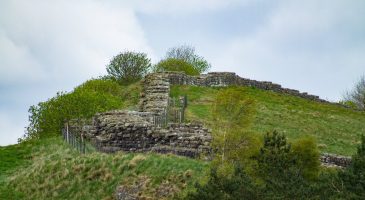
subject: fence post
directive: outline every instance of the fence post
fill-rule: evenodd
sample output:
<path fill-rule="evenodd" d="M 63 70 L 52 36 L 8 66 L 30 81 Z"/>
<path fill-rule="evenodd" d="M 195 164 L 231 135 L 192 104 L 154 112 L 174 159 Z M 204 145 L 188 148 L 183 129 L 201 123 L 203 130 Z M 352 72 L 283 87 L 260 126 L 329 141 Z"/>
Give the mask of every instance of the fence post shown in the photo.
<path fill-rule="evenodd" d="M 69 130 L 68 121 L 66 124 L 66 137 L 67 139 L 66 140 L 68 144 L 69 142 Z"/>

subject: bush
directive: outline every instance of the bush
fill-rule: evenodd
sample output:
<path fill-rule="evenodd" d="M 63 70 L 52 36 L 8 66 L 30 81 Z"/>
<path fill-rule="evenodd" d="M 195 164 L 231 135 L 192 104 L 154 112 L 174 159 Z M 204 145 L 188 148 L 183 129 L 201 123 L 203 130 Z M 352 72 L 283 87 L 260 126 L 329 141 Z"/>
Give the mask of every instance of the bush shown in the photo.
<path fill-rule="evenodd" d="M 44 102 L 41 102 L 37 105 L 31 106 L 29 110 L 29 123 L 24 137 L 20 141 L 52 135 L 60 133 L 61 129 L 64 125 L 65 122 L 71 119 L 90 118 L 98 112 L 102 112 L 123 107 L 123 100 L 121 94 L 122 89 L 120 85 L 110 80 L 90 80 L 78 87 L 73 92 L 67 93 L 63 92 L 59 92 L 56 96 L 51 98 Z"/>
<path fill-rule="evenodd" d="M 314 180 L 318 178 L 318 174 L 320 170 L 320 160 L 319 158 L 320 156 L 318 148 L 314 138 L 310 137 L 305 137 L 300 139 L 293 143 L 292 147 L 294 156 L 297 157 L 297 161 L 298 169 L 300 169 L 302 173 L 304 178 L 308 180 Z"/>
<path fill-rule="evenodd" d="M 145 53 L 139 53 L 127 51 L 119 54 L 112 59 L 107 67 L 108 76 L 113 79 L 118 81 L 120 84 L 127 85 L 137 81 L 143 78 L 147 74 L 151 67 L 150 60 Z"/>
<path fill-rule="evenodd" d="M 275 132 L 265 134 L 263 146 L 260 149 L 259 153 L 251 159 L 255 160 L 258 163 L 254 169 L 242 168 L 239 162 L 232 161 L 234 169 L 231 174 L 220 174 L 219 169 L 216 165 L 212 165 L 210 176 L 206 184 L 196 184 L 196 190 L 191 192 L 187 195 L 187 199 L 266 199 L 270 200 L 275 199 L 324 199 L 343 198 L 342 193 L 341 185 L 338 178 L 336 170 L 326 170 L 319 172 L 318 153 L 313 139 L 309 138 L 305 138 L 296 142 L 293 146 L 287 142 L 285 136 Z M 311 178 L 314 173 L 316 178 Z"/>
<path fill-rule="evenodd" d="M 257 165 L 256 172 L 259 178 L 264 182 L 266 195 L 272 197 L 272 199 L 300 199 L 312 197 L 311 182 L 307 177 L 311 178 L 318 173 L 319 168 L 318 157 L 318 152 L 315 147 L 313 151 L 307 148 L 313 147 L 313 140 L 305 140 L 298 142 L 295 149 L 293 151 L 291 144 L 287 143 L 285 136 L 275 132 L 267 133 L 264 139 L 264 144 L 259 153 L 255 158 Z M 305 147 L 302 145 L 310 145 L 309 147 Z M 304 154 L 308 153 L 308 155 Z"/>
<path fill-rule="evenodd" d="M 352 199 L 365 199 L 365 137 L 364 134 L 361 138 L 361 143 L 358 147 L 357 152 L 356 154 L 352 156 L 352 160 L 350 165 L 342 172 L 341 171 L 339 175 L 345 187 L 347 197 L 351 198 Z"/>
<path fill-rule="evenodd" d="M 260 189 L 258 185 L 254 183 L 254 182 L 237 163 L 235 166 L 234 172 L 232 176 L 219 176 L 215 167 L 211 168 L 211 171 L 208 182 L 205 184 L 201 184 L 197 183 L 195 187 L 196 187 L 196 191 L 189 193 L 185 199 L 198 200 L 210 200 L 223 199 L 227 200 L 232 199 L 260 199 Z"/>
<path fill-rule="evenodd" d="M 169 58 L 168 59 L 162 60 L 154 67 L 154 71 L 156 72 L 173 71 L 178 71 L 183 72 L 188 75 L 198 75 L 200 74 L 198 70 L 191 64 L 181 59 Z"/>
<path fill-rule="evenodd" d="M 194 69 L 194 71 L 196 71 L 200 74 L 209 70 L 211 66 L 204 58 L 200 56 L 195 53 L 195 48 L 191 46 L 183 45 L 182 46 L 170 48 L 167 52 L 166 55 L 165 60 L 170 59 L 175 59 L 182 60 L 192 65 Z"/>

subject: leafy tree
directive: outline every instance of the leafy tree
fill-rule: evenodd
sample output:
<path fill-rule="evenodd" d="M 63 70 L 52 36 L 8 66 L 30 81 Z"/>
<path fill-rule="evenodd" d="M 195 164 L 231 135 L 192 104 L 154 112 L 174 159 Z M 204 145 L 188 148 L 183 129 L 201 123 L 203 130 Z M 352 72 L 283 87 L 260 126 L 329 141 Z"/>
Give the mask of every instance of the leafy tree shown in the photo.
<path fill-rule="evenodd" d="M 123 106 L 122 91 L 121 86 L 116 82 L 109 80 L 90 80 L 78 87 L 73 92 L 67 93 L 63 92 L 59 92 L 56 96 L 51 98 L 44 102 L 41 102 L 37 105 L 31 106 L 29 110 L 29 124 L 26 130 L 24 137 L 18 141 L 29 140 L 35 138 L 44 137 L 52 135 L 59 134 L 65 122 L 71 119 L 75 119 L 90 118 L 98 112 L 104 112 L 109 110 L 121 108 Z"/>
<path fill-rule="evenodd" d="M 193 65 L 185 61 L 185 60 L 173 58 L 168 58 L 164 60 L 162 60 L 154 67 L 154 71 L 156 72 L 171 71 L 181 71 L 188 75 L 199 75 L 200 73 Z"/>
<path fill-rule="evenodd" d="M 205 72 L 209 70 L 211 66 L 204 58 L 196 54 L 195 49 L 194 47 L 186 45 L 181 45 L 183 46 L 174 47 L 169 49 L 166 54 L 165 60 L 170 58 L 182 60 L 190 64 L 194 67 L 195 70 L 199 72 L 199 74 Z"/>
<path fill-rule="evenodd" d="M 347 92 L 344 96 L 344 102 L 348 102 L 349 101 L 354 103 L 359 109 L 365 110 L 365 76 L 362 76 L 358 82 L 355 85 L 353 89 L 353 90 Z M 350 103 L 346 103 L 348 104 Z"/>
<path fill-rule="evenodd" d="M 358 146 L 356 154 L 352 156 L 352 160 L 350 165 L 342 172 L 341 171 L 339 175 L 344 185 L 347 192 L 346 191 L 346 196 L 351 199 L 365 199 L 365 136 L 363 135 L 362 134 L 361 140 L 361 144 Z"/>
<path fill-rule="evenodd" d="M 219 91 L 215 98 L 212 109 L 212 115 L 214 122 L 214 134 L 213 147 L 216 151 L 216 157 L 213 162 L 220 166 L 219 170 L 224 170 L 221 172 L 228 171 L 232 171 L 232 162 L 238 162 L 244 166 L 248 166 L 249 157 L 251 157 L 258 150 L 259 142 L 255 134 L 249 131 L 249 127 L 255 115 L 255 105 L 253 100 L 245 97 L 244 93 L 245 93 L 244 89 L 237 87 L 233 87 Z"/>
<path fill-rule="evenodd" d="M 110 78 L 117 80 L 120 84 L 127 85 L 137 81 L 144 77 L 148 72 L 150 70 L 151 66 L 150 60 L 145 53 L 140 53 L 127 51 L 119 54 L 112 59 L 106 69 Z"/>

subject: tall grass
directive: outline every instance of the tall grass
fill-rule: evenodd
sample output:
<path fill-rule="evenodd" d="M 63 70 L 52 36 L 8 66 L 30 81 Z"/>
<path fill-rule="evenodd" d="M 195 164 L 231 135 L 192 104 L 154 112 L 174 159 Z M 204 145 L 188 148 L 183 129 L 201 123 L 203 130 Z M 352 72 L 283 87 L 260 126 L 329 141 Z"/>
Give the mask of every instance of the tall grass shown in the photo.
<path fill-rule="evenodd" d="M 170 155 L 143 154 L 129 154 L 125 153 L 107 154 L 97 152 L 89 154 L 80 154 L 72 149 L 59 138 L 54 138 L 42 139 L 42 142 L 34 145 L 32 149 L 25 154 L 28 154 L 17 161 L 22 164 L 5 167 L 13 161 L 10 160 L 6 161 L 4 166 L 2 161 L 2 171 L 12 168 L 13 170 L 2 177 L 0 189 L 0 199 L 112 199 L 118 186 L 123 185 L 127 187 L 142 181 L 149 180 L 145 183 L 145 187 L 139 189 L 138 195 L 145 197 L 149 197 L 161 199 L 170 198 L 182 191 L 192 189 L 192 183 L 204 176 L 208 164 L 201 161 Z M 11 147 L 3 148 L 0 151 L 0 155 L 12 155 L 16 154 L 16 145 Z M 174 191 L 173 193 L 160 192 L 165 190 Z"/>

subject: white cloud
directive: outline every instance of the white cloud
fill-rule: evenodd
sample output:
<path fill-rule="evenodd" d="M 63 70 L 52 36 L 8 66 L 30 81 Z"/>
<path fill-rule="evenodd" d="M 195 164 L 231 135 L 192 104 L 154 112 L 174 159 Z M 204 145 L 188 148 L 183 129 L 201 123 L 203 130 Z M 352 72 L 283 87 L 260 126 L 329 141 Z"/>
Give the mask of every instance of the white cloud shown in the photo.
<path fill-rule="evenodd" d="M 244 5 L 248 3 L 253 2 L 253 0 L 172 0 L 174 1 L 168 0 L 156 0 L 152 1 L 148 0 L 138 0 L 134 1 L 127 1 L 129 4 L 131 6 L 138 11 L 146 13 L 155 14 L 160 14 L 162 13 L 172 15 L 185 15 L 198 12 L 212 11 L 221 10 L 225 8 L 235 6 Z"/>
<path fill-rule="evenodd" d="M 262 80 L 268 80 L 281 83 L 285 86 L 319 95 L 330 100 L 339 100 L 341 92 L 345 90 L 350 82 L 357 78 L 357 74 L 365 73 L 365 60 L 363 56 L 365 52 L 365 43 L 352 36 L 360 31 L 355 25 L 359 18 L 364 19 L 365 15 L 359 8 L 352 10 L 355 14 L 350 12 L 346 2 L 318 1 L 291 1 L 280 4 L 266 23 L 262 24 L 260 29 L 251 35 L 234 39 L 224 48 L 223 55 L 213 58 L 217 66 L 234 66 L 228 71 L 234 71 L 244 76 Z M 355 26 L 346 26 L 351 23 Z"/>
<path fill-rule="evenodd" d="M 60 0 L 49 1 L 37 0 L 0 1 L 0 97 L 7 97 L 11 96 L 12 100 L 7 98 L 2 99 L 3 103 L 0 107 L 22 109 L 15 113 L 10 109 L 3 111 L 0 116 L 1 144 L 15 143 L 17 138 L 23 135 L 23 127 L 26 126 L 26 121 L 23 117 L 26 113 L 26 107 L 46 100 L 45 97 L 52 97 L 58 91 L 70 90 L 87 79 L 106 74 L 105 67 L 113 56 L 124 50 L 143 51 L 153 57 L 153 52 L 148 44 L 143 31 L 135 15 L 135 11 L 130 6 L 116 6 L 97 0 L 64 1 Z"/>
<path fill-rule="evenodd" d="M 144 34 L 135 16 L 134 11 L 127 7 L 125 8 L 121 7 L 115 8 L 100 1 L 46 1 L 36 0 L 34 1 L 11 1 L 4 3 L 0 6 L 0 29 L 1 33 L 0 38 L 1 45 L 0 46 L 1 57 L 6 58 L 0 60 L 1 71 L 3 75 L 8 74 L 12 75 L 5 80 L 13 79 L 17 81 L 23 78 L 22 74 L 34 74 L 31 76 L 47 76 L 48 80 L 55 80 L 68 78 L 75 79 L 85 79 L 93 76 L 102 75 L 105 71 L 105 66 L 112 57 L 121 51 L 130 50 L 145 51 L 152 55 L 154 54 L 144 38 Z"/>

